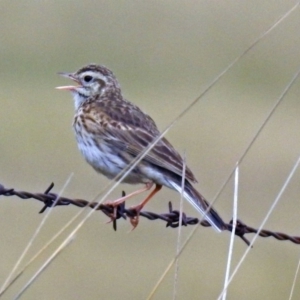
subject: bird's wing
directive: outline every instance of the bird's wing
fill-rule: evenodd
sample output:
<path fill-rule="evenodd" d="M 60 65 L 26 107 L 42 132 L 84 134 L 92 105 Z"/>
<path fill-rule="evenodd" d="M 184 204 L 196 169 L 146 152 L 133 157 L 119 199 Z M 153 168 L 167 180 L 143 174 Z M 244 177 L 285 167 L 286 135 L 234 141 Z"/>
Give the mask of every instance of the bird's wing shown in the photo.
<path fill-rule="evenodd" d="M 91 125 L 94 132 L 99 134 L 99 138 L 104 139 L 110 144 L 122 149 L 135 157 L 139 155 L 148 145 L 158 137 L 160 133 L 151 117 L 143 113 L 139 108 L 132 104 L 127 106 L 123 103 L 118 106 L 118 102 L 114 107 L 100 106 L 99 104 L 93 107 L 89 111 L 92 119 L 96 122 L 95 126 Z M 181 176 L 183 167 L 183 159 L 170 143 L 163 136 L 147 154 L 143 159 L 143 160 L 160 167 L 164 168 Z M 186 178 L 193 182 L 197 182 L 196 178 L 188 167 L 186 167 Z"/>

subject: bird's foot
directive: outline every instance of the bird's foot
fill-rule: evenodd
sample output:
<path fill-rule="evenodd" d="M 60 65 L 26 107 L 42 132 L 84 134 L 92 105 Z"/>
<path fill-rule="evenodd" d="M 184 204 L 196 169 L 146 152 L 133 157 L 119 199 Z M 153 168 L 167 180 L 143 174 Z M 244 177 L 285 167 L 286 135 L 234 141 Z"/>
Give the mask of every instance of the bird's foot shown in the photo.
<path fill-rule="evenodd" d="M 119 204 L 114 201 L 107 201 L 106 200 L 105 205 L 110 206 L 112 207 L 113 211 L 112 213 L 106 215 L 111 219 L 105 223 L 108 224 L 114 222 L 117 218 L 117 212 L 118 206 Z"/>
<path fill-rule="evenodd" d="M 131 231 L 132 231 L 138 226 L 139 222 L 139 216 L 142 209 L 144 205 L 142 204 L 144 203 L 137 205 L 130 208 L 131 211 L 135 212 L 135 215 L 130 217 L 130 222 L 133 227 Z"/>

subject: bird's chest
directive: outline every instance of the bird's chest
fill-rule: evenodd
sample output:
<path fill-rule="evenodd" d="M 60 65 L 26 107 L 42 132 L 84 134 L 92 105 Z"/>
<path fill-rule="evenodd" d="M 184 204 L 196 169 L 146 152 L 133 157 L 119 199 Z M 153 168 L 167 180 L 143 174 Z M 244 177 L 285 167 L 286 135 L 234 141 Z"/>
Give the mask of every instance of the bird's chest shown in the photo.
<path fill-rule="evenodd" d="M 102 139 L 100 134 L 96 134 L 89 130 L 87 126 L 83 123 L 79 117 L 75 117 L 73 127 L 79 150 L 82 154 L 86 160 L 94 169 L 110 178 L 114 177 L 125 167 L 125 163 L 108 143 Z"/>

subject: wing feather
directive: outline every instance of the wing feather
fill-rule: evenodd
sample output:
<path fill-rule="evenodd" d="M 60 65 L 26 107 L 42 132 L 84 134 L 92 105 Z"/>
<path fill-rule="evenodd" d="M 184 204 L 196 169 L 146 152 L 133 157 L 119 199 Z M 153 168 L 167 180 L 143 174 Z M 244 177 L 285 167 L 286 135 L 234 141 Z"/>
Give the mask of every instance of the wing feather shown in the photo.
<path fill-rule="evenodd" d="M 137 106 L 133 105 L 127 106 L 122 103 L 115 102 L 113 107 L 107 107 L 105 103 L 97 102 L 93 106 L 89 108 L 89 112 L 94 116 L 92 118 L 99 124 L 93 128 L 99 132 L 99 138 L 106 140 L 108 144 L 111 144 L 126 151 L 133 156 L 138 156 L 160 133 L 151 117 L 143 113 Z M 166 169 L 179 175 L 182 175 L 183 163 L 182 157 L 179 154 L 169 142 L 163 136 L 142 160 Z M 186 167 L 186 178 L 193 182 L 197 182 L 196 178 L 188 167 Z"/>

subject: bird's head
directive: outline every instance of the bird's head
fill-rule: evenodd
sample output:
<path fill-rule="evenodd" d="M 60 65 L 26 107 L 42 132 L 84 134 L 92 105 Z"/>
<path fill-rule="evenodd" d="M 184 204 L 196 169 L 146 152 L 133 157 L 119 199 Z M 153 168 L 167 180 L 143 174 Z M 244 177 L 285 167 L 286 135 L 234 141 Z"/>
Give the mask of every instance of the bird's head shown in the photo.
<path fill-rule="evenodd" d="M 110 70 L 103 66 L 94 64 L 90 64 L 84 67 L 83 67 L 74 73 L 69 73 L 61 72 L 57 73 L 62 76 L 70 79 L 74 81 L 76 85 L 61 86 L 56 88 L 62 90 L 68 90 L 72 92 L 75 103 L 75 108 L 77 108 L 83 103 L 88 100 L 90 101 L 94 99 L 98 100 L 108 91 L 113 92 L 111 91 L 120 92 L 120 87 L 118 82 L 114 75 Z"/>

